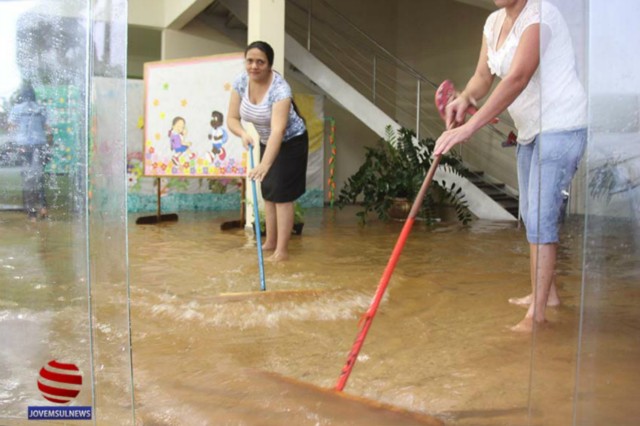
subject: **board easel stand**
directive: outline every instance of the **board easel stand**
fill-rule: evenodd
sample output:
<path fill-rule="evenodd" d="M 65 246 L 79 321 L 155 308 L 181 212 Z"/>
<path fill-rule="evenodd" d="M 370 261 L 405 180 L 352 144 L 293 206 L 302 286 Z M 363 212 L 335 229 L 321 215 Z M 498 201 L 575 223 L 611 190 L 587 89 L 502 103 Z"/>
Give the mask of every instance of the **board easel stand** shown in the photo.
<path fill-rule="evenodd" d="M 160 178 L 156 178 L 157 194 L 157 210 L 156 215 L 140 217 L 136 219 L 136 224 L 140 225 L 151 224 L 156 224 L 164 222 L 173 222 L 178 221 L 178 215 L 174 213 L 164 214 L 161 213 L 161 182 Z M 245 179 L 240 177 L 241 183 L 241 196 L 240 215 L 240 219 L 223 222 L 220 226 L 220 230 L 228 230 L 238 228 L 244 228 L 245 222 L 245 197 L 246 193 L 245 186 Z"/>
<path fill-rule="evenodd" d="M 239 228 L 244 228 L 246 221 L 245 207 L 246 187 L 246 180 L 244 177 L 240 177 L 241 184 L 240 189 L 241 196 L 240 209 L 240 220 L 233 220 L 224 222 L 220 225 L 220 229 L 224 231 Z"/>
<path fill-rule="evenodd" d="M 136 219 L 136 224 L 140 225 L 149 224 L 157 224 L 163 222 L 173 222 L 178 221 L 178 215 L 174 213 L 166 214 L 161 214 L 161 179 L 156 177 L 157 195 L 157 211 L 156 215 L 152 216 L 146 216 L 140 217 Z"/>

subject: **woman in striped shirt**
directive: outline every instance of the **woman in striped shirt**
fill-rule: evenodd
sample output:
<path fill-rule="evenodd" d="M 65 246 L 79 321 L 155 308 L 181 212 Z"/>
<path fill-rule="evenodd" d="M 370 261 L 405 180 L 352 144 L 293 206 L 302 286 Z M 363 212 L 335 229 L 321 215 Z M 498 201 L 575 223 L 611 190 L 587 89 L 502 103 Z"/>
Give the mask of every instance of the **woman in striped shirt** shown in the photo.
<path fill-rule="evenodd" d="M 257 41 L 250 44 L 245 51 L 245 71 L 234 80 L 229 107 L 227 124 L 232 133 L 240 137 L 246 150 L 255 142 L 242 126 L 242 121 L 252 123 L 259 134 L 260 150 L 260 163 L 247 174 L 249 178 L 261 182 L 261 190 L 265 205 L 266 238 L 263 246 L 263 250 L 275 250 L 270 260 L 279 261 L 288 259 L 288 244 L 293 226 L 294 212 L 293 202 L 305 192 L 308 149 L 308 137 L 305 124 L 293 102 L 291 89 L 283 77 L 272 69 L 274 54 L 272 47 L 265 42 Z"/>

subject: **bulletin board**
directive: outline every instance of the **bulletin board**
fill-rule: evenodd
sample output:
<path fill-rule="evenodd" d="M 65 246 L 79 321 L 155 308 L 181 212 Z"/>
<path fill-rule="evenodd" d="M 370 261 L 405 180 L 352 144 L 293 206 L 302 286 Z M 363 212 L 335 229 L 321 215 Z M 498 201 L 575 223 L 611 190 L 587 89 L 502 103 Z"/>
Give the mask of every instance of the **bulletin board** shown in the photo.
<path fill-rule="evenodd" d="M 204 178 L 227 177 L 245 177 L 247 170 L 247 152 L 243 147 L 241 140 L 229 131 L 226 124 L 226 118 L 233 81 L 244 68 L 244 53 L 235 53 L 180 60 L 145 63 L 144 74 L 145 93 L 144 144 L 143 149 L 144 175 L 154 177 L 193 177 Z"/>

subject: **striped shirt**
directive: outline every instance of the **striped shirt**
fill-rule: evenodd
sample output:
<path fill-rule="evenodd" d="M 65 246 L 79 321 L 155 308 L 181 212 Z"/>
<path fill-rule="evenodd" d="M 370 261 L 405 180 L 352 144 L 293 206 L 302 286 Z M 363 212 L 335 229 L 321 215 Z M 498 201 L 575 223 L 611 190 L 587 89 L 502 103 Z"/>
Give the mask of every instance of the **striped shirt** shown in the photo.
<path fill-rule="evenodd" d="M 273 104 L 288 98 L 292 97 L 291 88 L 282 76 L 278 73 L 274 72 L 271 84 L 261 103 L 257 104 L 252 103 L 249 98 L 248 88 L 249 78 L 247 73 L 243 72 L 233 83 L 233 89 L 241 96 L 240 115 L 242 120 L 253 124 L 257 131 L 260 137 L 260 143 L 266 144 L 271 133 L 271 122 L 272 108 Z M 283 140 L 283 143 L 296 136 L 303 134 L 306 130 L 304 122 L 291 105 L 289 110 L 289 114 Z"/>

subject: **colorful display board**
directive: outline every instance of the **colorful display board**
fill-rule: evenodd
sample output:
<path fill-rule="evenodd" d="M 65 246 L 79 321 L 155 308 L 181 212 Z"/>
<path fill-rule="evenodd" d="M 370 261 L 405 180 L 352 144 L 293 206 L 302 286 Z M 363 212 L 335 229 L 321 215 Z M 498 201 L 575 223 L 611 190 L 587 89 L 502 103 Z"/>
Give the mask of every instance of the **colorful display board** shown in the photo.
<path fill-rule="evenodd" d="M 145 64 L 144 74 L 145 90 L 145 112 L 143 157 L 144 161 L 144 175 L 155 177 L 236 177 L 245 176 L 247 169 L 247 154 L 240 139 L 231 133 L 226 127 L 226 117 L 233 81 L 243 69 L 244 58 L 242 53 L 236 53 L 195 58 L 184 60 L 152 62 Z"/>

